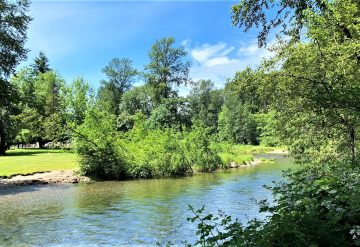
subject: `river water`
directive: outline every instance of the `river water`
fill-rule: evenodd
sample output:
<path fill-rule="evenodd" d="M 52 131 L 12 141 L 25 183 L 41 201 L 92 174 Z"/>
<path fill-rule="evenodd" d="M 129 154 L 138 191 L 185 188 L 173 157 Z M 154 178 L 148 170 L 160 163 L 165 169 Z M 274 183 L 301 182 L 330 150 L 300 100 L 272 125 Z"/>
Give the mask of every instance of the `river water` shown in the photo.
<path fill-rule="evenodd" d="M 275 163 L 267 163 L 252 167 L 241 168 L 180 178 L 87 183 L 71 185 L 46 185 L 6 188 L 0 188 L 0 246 L 91 246 L 100 245 L 133 246 L 142 245 L 147 246 L 169 241 L 178 244 L 185 240 L 192 242 L 196 239 L 196 224 L 187 222 L 186 218 L 192 215 L 188 208 L 189 203 L 197 209 L 206 204 L 206 212 L 216 213 L 220 209 L 245 223 L 248 219 L 265 216 L 258 213 L 258 207 L 255 201 L 262 199 L 271 199 L 271 193 L 262 186 L 281 179 L 281 171 L 292 167 L 291 160 L 281 155 L 269 154 L 263 156 L 276 159 Z"/>

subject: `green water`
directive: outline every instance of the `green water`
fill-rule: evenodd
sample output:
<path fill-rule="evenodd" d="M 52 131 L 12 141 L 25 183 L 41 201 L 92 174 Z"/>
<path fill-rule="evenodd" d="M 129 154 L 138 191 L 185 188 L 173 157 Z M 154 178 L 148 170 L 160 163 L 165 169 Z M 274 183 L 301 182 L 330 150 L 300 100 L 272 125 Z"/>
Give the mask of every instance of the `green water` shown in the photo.
<path fill-rule="evenodd" d="M 187 205 L 191 203 L 196 209 L 206 204 L 206 211 L 215 213 L 220 209 L 246 222 L 248 218 L 260 217 L 255 200 L 266 199 L 271 199 L 271 193 L 261 186 L 281 179 L 281 171 L 292 167 L 291 160 L 280 155 L 264 155 L 268 158 L 276 158 L 276 162 L 271 164 L 263 164 L 253 167 L 234 169 L 208 174 L 200 174 L 189 177 L 165 179 L 157 179 L 110 182 L 99 182 L 87 184 L 34 186 L 7 188 L 0 188 L 0 246 L 82 246 L 111 245 L 122 246 L 153 245 L 157 242 L 164 243 L 170 241 L 180 244 L 184 240 L 192 241 L 196 238 L 195 233 L 195 224 L 185 221 L 191 214 L 187 209 Z"/>

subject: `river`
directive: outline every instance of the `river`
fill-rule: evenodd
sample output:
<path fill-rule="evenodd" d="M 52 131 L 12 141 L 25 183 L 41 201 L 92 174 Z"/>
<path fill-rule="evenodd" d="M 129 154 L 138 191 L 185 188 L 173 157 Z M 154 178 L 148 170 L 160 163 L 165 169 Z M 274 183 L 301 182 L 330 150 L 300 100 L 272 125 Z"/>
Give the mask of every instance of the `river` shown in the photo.
<path fill-rule="evenodd" d="M 258 213 L 258 207 L 255 200 L 266 199 L 271 199 L 271 193 L 262 186 L 281 179 L 281 171 L 293 167 L 290 159 L 281 155 L 269 154 L 262 156 L 269 158 L 276 158 L 275 162 L 262 164 L 256 166 L 196 175 L 180 178 L 138 180 L 128 181 L 117 181 L 60 185 L 45 185 L 5 188 L 0 188 L 0 246 L 80 246 L 113 245 L 130 246 L 143 245 L 147 246 L 170 241 L 179 244 L 184 240 L 192 242 L 196 239 L 196 224 L 187 222 L 186 218 L 192 215 L 187 209 L 189 204 L 197 208 L 206 205 L 206 212 L 216 213 L 220 209 L 244 222 L 254 217 L 265 217 Z"/>

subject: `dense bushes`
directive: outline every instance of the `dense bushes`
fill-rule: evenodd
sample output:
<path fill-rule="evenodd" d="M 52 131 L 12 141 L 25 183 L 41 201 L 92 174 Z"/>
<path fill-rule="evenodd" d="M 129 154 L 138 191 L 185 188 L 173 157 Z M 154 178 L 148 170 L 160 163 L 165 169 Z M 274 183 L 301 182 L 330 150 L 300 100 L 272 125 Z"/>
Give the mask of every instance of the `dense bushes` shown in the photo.
<path fill-rule="evenodd" d="M 193 168 L 200 171 L 214 171 L 222 165 L 221 160 L 212 141 L 211 129 L 205 126 L 200 122 L 196 122 L 192 130 L 180 132 L 174 129 L 168 128 L 149 128 L 144 115 L 140 113 L 134 115 L 134 126 L 129 132 L 120 132 L 115 129 L 117 128 L 115 119 L 95 109 L 93 109 L 87 112 L 84 123 L 75 131 L 78 137 L 76 141 L 78 153 L 80 156 L 80 163 L 81 171 L 86 175 L 97 177 L 103 179 L 148 178 L 155 177 L 184 175 L 192 172 Z"/>
<path fill-rule="evenodd" d="M 124 148 L 123 150 L 123 145 L 117 137 L 117 133 L 115 131 L 115 123 L 114 119 L 108 117 L 103 113 L 95 109 L 87 111 L 84 123 L 74 130 L 77 136 L 76 143 L 77 147 L 77 151 L 80 157 L 80 168 L 83 174 L 104 179 L 121 179 L 126 177 L 126 163 L 127 161 Z"/>
<path fill-rule="evenodd" d="M 164 176 L 170 176 L 183 175 L 191 171 L 191 165 L 185 154 L 185 151 L 183 147 L 183 142 L 181 133 L 177 133 L 171 129 L 146 131 L 134 129 L 132 134 L 126 140 L 127 149 L 131 156 L 127 173 L 128 177 L 137 178 L 144 178 Z M 142 128 L 141 126 L 137 126 L 137 128 Z"/>
<path fill-rule="evenodd" d="M 185 139 L 185 144 L 187 157 L 190 162 L 197 170 L 202 171 L 212 171 L 218 168 L 222 165 L 221 160 L 215 149 L 212 144 L 212 139 L 214 138 L 211 134 L 211 128 L 205 126 L 201 121 L 197 121 L 193 126 L 192 131 L 188 133 L 187 137 Z"/>

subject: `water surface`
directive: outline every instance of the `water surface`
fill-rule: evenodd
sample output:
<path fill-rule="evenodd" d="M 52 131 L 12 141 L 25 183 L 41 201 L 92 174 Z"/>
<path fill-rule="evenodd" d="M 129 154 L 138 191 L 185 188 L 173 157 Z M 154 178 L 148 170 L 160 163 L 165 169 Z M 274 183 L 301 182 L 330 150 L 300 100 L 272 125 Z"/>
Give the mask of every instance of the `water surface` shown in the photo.
<path fill-rule="evenodd" d="M 276 162 L 252 167 L 233 169 L 214 173 L 202 174 L 181 178 L 101 182 L 71 185 L 46 185 L 6 188 L 0 188 L 0 246 L 79 246 L 112 245 L 130 246 L 143 245 L 153 245 L 157 242 L 164 243 L 168 241 L 179 243 L 184 240 L 192 242 L 196 239 L 195 232 L 196 225 L 185 221 L 191 214 L 187 209 L 188 203 L 196 208 L 206 205 L 206 212 L 216 213 L 220 209 L 244 222 L 253 217 L 265 217 L 258 214 L 258 208 L 255 200 L 266 199 L 271 199 L 271 193 L 261 186 L 281 179 L 281 171 L 292 167 L 290 159 L 280 155 L 266 155 L 266 158 L 276 158 Z"/>

